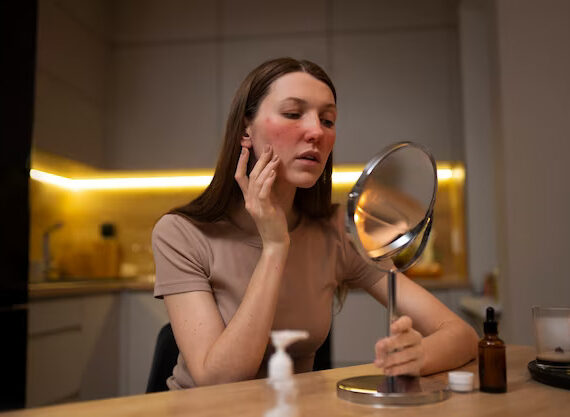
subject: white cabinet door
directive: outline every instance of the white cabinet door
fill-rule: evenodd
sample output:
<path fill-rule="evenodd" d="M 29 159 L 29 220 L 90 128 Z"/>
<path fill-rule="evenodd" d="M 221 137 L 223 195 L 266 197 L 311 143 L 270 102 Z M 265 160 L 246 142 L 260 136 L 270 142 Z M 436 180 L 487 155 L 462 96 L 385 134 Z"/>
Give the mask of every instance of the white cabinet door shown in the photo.
<path fill-rule="evenodd" d="M 117 396 L 119 392 L 119 350 L 120 310 L 118 294 L 104 294 L 95 296 L 60 298 L 32 302 L 29 306 L 27 388 L 27 398 L 26 403 L 28 407 L 46 405 L 75 400 L 90 400 Z"/>
<path fill-rule="evenodd" d="M 121 295 L 121 362 L 120 395 L 133 395 L 145 393 L 157 336 L 161 327 L 169 321 L 163 301 L 154 298 L 151 292 L 124 291 Z"/>
<path fill-rule="evenodd" d="M 114 293 L 94 296 L 84 297 L 82 304 L 83 369 L 80 391 L 80 400 L 88 400 L 115 397 L 119 394 L 120 324 L 120 295 Z"/>
<path fill-rule="evenodd" d="M 75 400 L 90 400 L 145 393 L 157 336 L 161 327 L 169 321 L 163 302 L 154 298 L 149 291 L 124 291 L 119 294 L 115 293 L 80 297 L 60 298 L 30 302 L 28 336 L 27 407 L 40 406 Z"/>
<path fill-rule="evenodd" d="M 47 405 L 67 400 L 78 398 L 82 371 L 83 357 L 82 353 L 83 345 L 81 326 L 82 310 L 81 299 L 71 298 L 69 299 L 48 300 L 30 303 L 29 307 L 27 380 L 26 403 L 27 407 Z"/>

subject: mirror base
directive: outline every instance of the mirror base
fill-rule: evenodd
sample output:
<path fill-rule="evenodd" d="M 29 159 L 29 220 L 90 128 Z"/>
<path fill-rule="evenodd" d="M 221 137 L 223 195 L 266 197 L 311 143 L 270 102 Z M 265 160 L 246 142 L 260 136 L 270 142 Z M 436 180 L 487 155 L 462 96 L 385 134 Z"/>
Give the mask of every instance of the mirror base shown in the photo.
<path fill-rule="evenodd" d="M 404 376 L 367 375 L 340 380 L 337 384 L 337 396 L 342 399 L 350 402 L 378 407 L 387 406 L 399 406 L 418 405 L 439 402 L 449 398 L 450 392 L 446 385 L 440 381 L 424 378 Z"/>

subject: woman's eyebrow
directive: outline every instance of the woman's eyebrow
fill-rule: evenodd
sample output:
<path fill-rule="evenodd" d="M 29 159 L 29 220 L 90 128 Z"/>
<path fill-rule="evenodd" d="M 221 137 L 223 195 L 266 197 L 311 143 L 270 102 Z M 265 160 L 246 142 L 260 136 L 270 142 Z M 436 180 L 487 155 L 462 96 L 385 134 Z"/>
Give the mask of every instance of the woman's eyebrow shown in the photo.
<path fill-rule="evenodd" d="M 305 106 L 309 103 L 305 100 L 298 97 L 288 97 L 284 99 L 283 98 L 283 102 L 289 101 L 293 101 L 297 104 Z M 323 108 L 324 108 L 336 110 L 336 104 L 334 103 L 328 103 L 323 106 Z"/>
<path fill-rule="evenodd" d="M 297 97 L 288 97 L 282 100 L 283 102 L 292 101 L 298 104 L 302 105 L 306 105 L 307 103 L 307 101 Z"/>

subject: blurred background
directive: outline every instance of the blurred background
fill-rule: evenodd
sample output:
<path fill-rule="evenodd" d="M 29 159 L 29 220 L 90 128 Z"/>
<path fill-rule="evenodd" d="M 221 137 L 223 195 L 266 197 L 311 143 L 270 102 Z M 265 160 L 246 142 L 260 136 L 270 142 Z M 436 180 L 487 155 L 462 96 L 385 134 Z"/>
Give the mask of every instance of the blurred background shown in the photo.
<path fill-rule="evenodd" d="M 25 23 L 10 23 L 15 32 L 23 27 L 35 34 L 33 75 L 27 85 L 35 85 L 27 106 L 32 123 L 31 146 L 22 147 L 36 175 L 29 182 L 29 200 L 20 202 L 29 236 L 24 244 L 26 270 L 1 289 L 18 287 L 27 294 L 4 302 L 4 310 L 18 304 L 25 313 L 24 364 L 13 371 L 25 377 L 20 405 L 31 406 L 144 393 L 157 331 L 168 320 L 162 303 L 151 296 L 154 270 L 149 234 L 160 214 L 195 197 L 204 187 L 85 189 L 68 180 L 113 177 L 142 178 L 179 175 L 208 175 L 214 167 L 232 96 L 246 74 L 265 59 L 284 56 L 313 60 L 325 69 L 337 87 L 339 115 L 334 159 L 337 170 L 358 171 L 374 154 L 390 143 L 407 139 L 427 145 L 438 162 L 440 180 L 433 235 L 425 257 L 409 275 L 479 330 L 484 309 L 492 304 L 500 314 L 500 333 L 508 344 L 533 344 L 530 307 L 569 305 L 570 281 L 562 260 L 568 251 L 570 192 L 567 184 L 570 122 L 570 4 L 564 0 L 376 0 L 293 0 L 285 3 L 259 0 L 80 0 L 41 0 L 28 3 Z M 343 366 L 372 361 L 374 341 L 385 334 L 384 309 L 363 292 L 353 291 L 334 319 L 331 340 L 332 366 Z M 335 184 L 333 200 L 342 204 L 351 184 Z M 15 207 L 5 207 L 4 218 L 11 215 Z"/>

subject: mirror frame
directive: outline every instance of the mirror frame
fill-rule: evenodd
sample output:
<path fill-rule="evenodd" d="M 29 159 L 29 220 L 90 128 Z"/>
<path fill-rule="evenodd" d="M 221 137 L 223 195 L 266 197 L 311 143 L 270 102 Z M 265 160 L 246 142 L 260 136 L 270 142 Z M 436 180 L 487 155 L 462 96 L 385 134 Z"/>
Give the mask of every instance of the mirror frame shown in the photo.
<path fill-rule="evenodd" d="M 419 258 L 428 240 L 433 220 L 433 213 L 436 197 L 438 185 L 436 162 L 431 153 L 425 146 L 409 141 L 405 141 L 389 145 L 383 149 L 368 162 L 359 178 L 349 193 L 347 198 L 346 221 L 346 228 L 359 253 L 362 257 L 382 270 L 379 266 L 380 261 L 391 258 L 398 253 L 408 247 L 416 240 L 418 236 L 422 236 L 422 240 L 419 245 L 414 255 L 406 264 L 396 269 L 400 271 L 404 271 L 412 266 Z M 377 256 L 371 256 L 369 251 L 365 250 L 358 236 L 358 232 L 354 218 L 359 198 L 363 192 L 370 175 L 378 165 L 393 153 L 407 147 L 412 147 L 420 150 L 428 157 L 433 168 L 434 176 L 434 185 L 432 193 L 432 197 L 423 219 L 413 228 L 404 234 L 395 239 L 386 246 L 386 250 Z"/>

